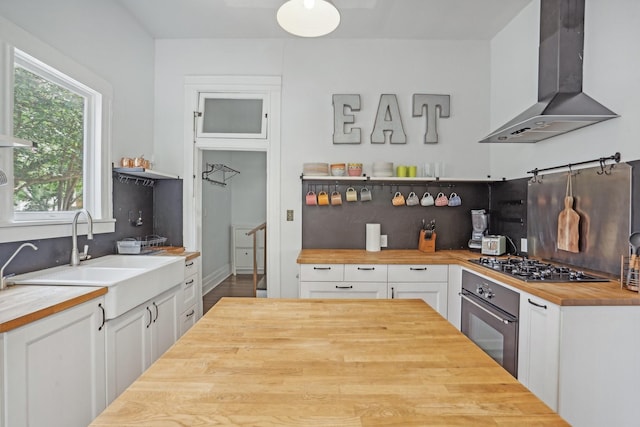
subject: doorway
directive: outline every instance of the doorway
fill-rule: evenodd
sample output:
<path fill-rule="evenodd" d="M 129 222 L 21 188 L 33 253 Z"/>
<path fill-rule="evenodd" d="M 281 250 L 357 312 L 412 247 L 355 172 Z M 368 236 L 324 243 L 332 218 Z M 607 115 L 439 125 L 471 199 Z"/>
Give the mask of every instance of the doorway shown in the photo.
<path fill-rule="evenodd" d="M 253 275 L 253 237 L 246 234 L 266 221 L 266 153 L 253 151 L 204 150 L 202 154 L 202 184 L 201 189 L 202 247 L 201 251 L 203 295 L 231 276 L 243 283 L 246 275 Z M 260 275 L 264 273 L 264 238 L 263 231 L 258 231 L 256 236 L 257 270 Z"/>

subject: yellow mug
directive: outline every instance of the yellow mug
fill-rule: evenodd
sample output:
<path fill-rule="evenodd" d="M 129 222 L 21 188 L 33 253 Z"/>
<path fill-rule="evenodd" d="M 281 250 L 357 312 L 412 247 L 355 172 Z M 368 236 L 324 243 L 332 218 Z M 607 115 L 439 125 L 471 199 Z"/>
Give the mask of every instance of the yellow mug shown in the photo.
<path fill-rule="evenodd" d="M 329 205 L 329 197 L 326 191 L 320 191 L 318 194 L 317 198 L 318 200 L 318 205 L 322 205 L 321 206 L 325 205 Z"/>

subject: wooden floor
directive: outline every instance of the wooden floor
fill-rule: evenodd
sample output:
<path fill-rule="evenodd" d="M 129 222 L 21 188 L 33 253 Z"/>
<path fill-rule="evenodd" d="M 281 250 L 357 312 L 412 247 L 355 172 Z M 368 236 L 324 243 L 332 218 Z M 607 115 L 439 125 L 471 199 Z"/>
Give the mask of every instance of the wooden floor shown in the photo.
<path fill-rule="evenodd" d="M 223 297 L 227 296 L 238 297 L 253 297 L 253 274 L 239 274 L 235 276 L 231 275 L 217 286 L 205 295 L 203 297 L 203 313 L 205 313 Z M 262 276 L 263 275 L 258 275 L 258 281 Z"/>

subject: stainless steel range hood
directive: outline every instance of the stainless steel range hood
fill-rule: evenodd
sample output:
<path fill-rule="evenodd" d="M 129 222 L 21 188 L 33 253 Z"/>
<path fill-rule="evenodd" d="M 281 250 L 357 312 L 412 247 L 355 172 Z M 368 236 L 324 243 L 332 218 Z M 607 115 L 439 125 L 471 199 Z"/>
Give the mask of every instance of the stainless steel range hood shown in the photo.
<path fill-rule="evenodd" d="M 531 107 L 479 142 L 484 143 L 533 143 L 619 116 L 582 92 L 585 0 L 541 0 L 538 84 L 538 102 Z"/>

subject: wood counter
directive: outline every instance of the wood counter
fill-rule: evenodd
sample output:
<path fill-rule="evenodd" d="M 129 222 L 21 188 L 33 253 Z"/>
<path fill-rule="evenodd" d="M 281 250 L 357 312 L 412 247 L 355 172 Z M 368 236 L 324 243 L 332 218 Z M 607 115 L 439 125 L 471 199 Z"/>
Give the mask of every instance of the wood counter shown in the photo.
<path fill-rule="evenodd" d="M 11 286 L 0 292 L 0 333 L 11 330 L 83 303 L 107 293 L 107 287 L 53 286 L 20 285 Z"/>
<path fill-rule="evenodd" d="M 276 426 L 392 426 L 461 425 L 568 425 L 521 384 L 425 303 L 420 300 L 303 300 L 224 298 L 98 417 L 90 426 L 206 426 L 217 425 Z"/>
<path fill-rule="evenodd" d="M 563 306 L 640 306 L 640 295 L 636 292 L 621 289 L 619 281 L 575 283 L 525 282 L 474 264 L 468 260 L 480 258 L 479 253 L 465 250 L 445 250 L 432 253 L 426 253 L 415 250 L 383 250 L 379 252 L 369 252 L 357 249 L 303 249 L 296 260 L 300 264 L 456 264 L 495 280 L 544 299 L 552 303 Z"/>

